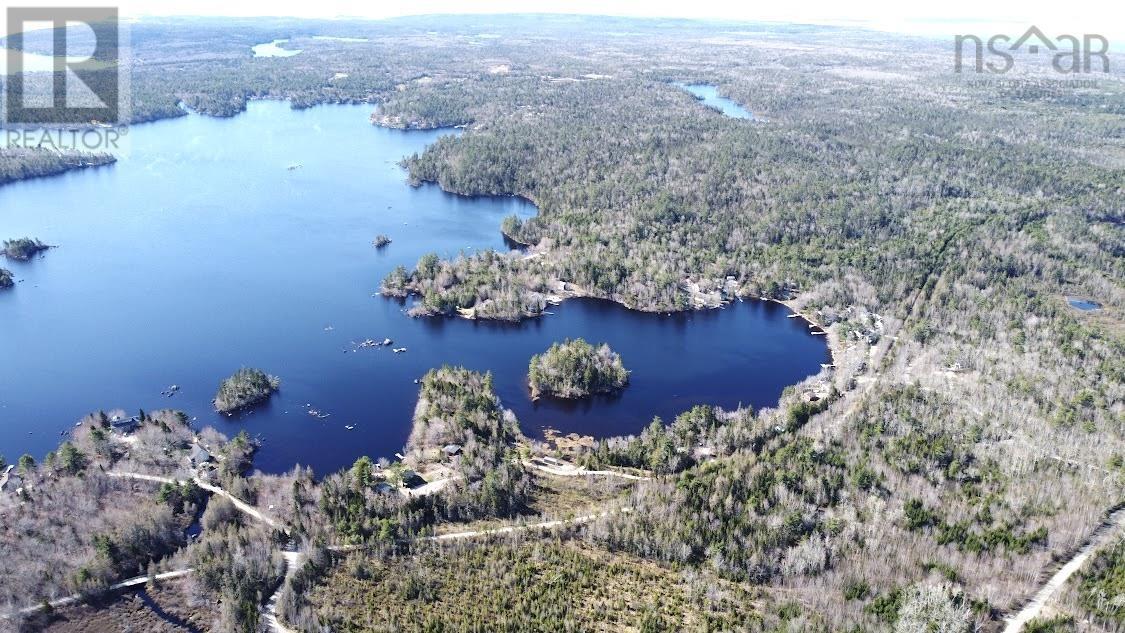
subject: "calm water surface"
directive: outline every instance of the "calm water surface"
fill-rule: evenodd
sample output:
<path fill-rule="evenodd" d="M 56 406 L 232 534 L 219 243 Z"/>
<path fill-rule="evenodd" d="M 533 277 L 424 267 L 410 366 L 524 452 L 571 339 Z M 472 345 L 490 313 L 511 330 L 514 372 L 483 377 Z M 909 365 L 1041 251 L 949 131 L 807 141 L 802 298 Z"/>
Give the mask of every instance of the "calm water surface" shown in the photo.
<path fill-rule="evenodd" d="M 42 72 L 49 73 L 54 71 L 55 57 L 48 55 L 26 52 L 21 52 L 21 68 L 24 73 Z M 10 54 L 10 49 L 0 47 L 0 76 L 8 76 L 8 64 L 5 57 Z M 76 63 L 88 60 L 90 56 L 67 56 L 66 61 L 72 63 Z M 25 81 L 50 81 L 29 76 Z"/>
<path fill-rule="evenodd" d="M 287 43 L 290 40 L 284 39 L 278 39 L 267 43 L 257 44 L 252 47 L 252 53 L 254 57 L 292 57 L 302 52 L 301 50 L 281 48 L 281 44 Z"/>
<path fill-rule="evenodd" d="M 1068 304 L 1075 309 L 1082 311 L 1092 311 L 1102 308 L 1101 304 L 1091 300 L 1074 297 L 1067 297 Z"/>
<path fill-rule="evenodd" d="M 761 121 L 754 114 L 732 99 L 719 95 L 717 86 L 702 84 L 678 84 L 683 88 L 695 96 L 704 104 L 718 110 L 723 114 L 735 118 L 741 118 Z"/>
<path fill-rule="evenodd" d="M 80 417 L 94 409 L 180 408 L 203 424 L 232 434 L 243 428 L 265 440 L 255 464 L 266 471 L 282 471 L 299 462 L 323 473 L 351 463 L 358 455 L 392 456 L 407 438 L 420 375 L 446 362 L 492 372 L 503 404 L 515 410 L 527 434 L 538 434 L 544 426 L 600 436 L 636 432 L 656 414 L 667 419 L 695 404 L 772 406 L 783 388 L 815 372 L 827 358 L 825 343 L 778 305 L 747 301 L 722 310 L 671 316 L 640 314 L 603 301 L 573 300 L 551 309 L 554 314 L 518 325 L 406 317 L 401 303 L 375 295 L 380 279 L 397 264 L 411 266 L 427 251 L 450 256 L 483 248 L 506 249 L 497 227 L 506 215 L 532 216 L 534 206 L 516 198 L 466 198 L 443 193 L 437 186 L 409 187 L 397 162 L 448 132 L 387 130 L 369 125 L 367 106 L 325 106 L 297 112 L 280 102 L 252 102 L 247 113 L 227 120 L 194 116 L 132 127 L 129 152 L 115 165 L 0 187 L 0 237 L 35 236 L 59 247 L 28 263 L 4 262 L 21 282 L 0 299 L 0 452 L 11 461 L 25 451 L 41 458 Z M 631 385 L 621 396 L 571 404 L 529 400 L 524 382 L 529 357 L 559 339 L 579 336 L 612 344 L 633 372 Z M 212 413 L 210 401 L 220 380 L 242 365 L 262 368 L 283 378 L 282 389 L 268 405 L 234 419 Z M 354 348 L 354 342 L 389 337 L 409 352 Z M 371 240 L 381 232 L 394 239 L 383 251 L 372 248 Z M 160 393 L 174 383 L 182 389 L 170 399 Z M 307 414 L 309 407 L 331 414 L 320 420 Z"/>

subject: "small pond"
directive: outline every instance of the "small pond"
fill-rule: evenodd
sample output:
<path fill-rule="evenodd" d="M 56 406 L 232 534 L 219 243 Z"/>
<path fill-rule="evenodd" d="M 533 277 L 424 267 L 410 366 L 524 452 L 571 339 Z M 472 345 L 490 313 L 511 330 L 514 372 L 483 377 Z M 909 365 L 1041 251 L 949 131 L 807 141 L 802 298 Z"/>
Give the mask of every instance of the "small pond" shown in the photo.
<path fill-rule="evenodd" d="M 763 121 L 734 100 L 719 95 L 717 86 L 702 84 L 676 84 L 692 94 L 705 105 L 720 112 L 725 115 L 733 118 L 746 119 L 757 121 Z"/>

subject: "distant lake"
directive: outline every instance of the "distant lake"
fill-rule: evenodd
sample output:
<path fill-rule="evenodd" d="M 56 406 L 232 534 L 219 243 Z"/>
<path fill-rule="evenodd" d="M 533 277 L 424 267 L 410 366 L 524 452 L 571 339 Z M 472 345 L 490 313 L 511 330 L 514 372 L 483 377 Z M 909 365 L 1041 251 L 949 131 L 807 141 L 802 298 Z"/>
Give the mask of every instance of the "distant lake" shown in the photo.
<path fill-rule="evenodd" d="M 725 115 L 734 118 L 742 118 L 754 120 L 762 120 L 733 100 L 719 95 L 716 86 L 701 84 L 676 84 L 691 93 L 705 105 L 716 109 Z"/>
<path fill-rule="evenodd" d="M 531 217 L 537 209 L 519 198 L 454 196 L 433 185 L 411 188 L 398 161 L 452 131 L 398 131 L 369 125 L 370 106 L 335 105 L 293 111 L 286 102 L 253 101 L 244 114 L 226 120 L 193 115 L 130 128 L 130 151 L 115 165 L 0 186 L 0 237 L 33 236 L 59 247 L 28 263 L 0 262 L 22 282 L 0 296 L 0 451 L 10 462 L 26 451 L 41 459 L 80 416 L 95 410 L 176 408 L 231 435 L 243 429 L 265 441 L 255 465 L 266 471 L 283 471 L 300 462 L 322 474 L 349 464 L 362 454 L 391 457 L 407 439 L 421 375 L 447 362 L 494 373 L 497 392 L 530 436 L 546 427 L 602 436 L 639 432 L 656 414 L 668 420 L 694 404 L 773 406 L 784 387 L 817 372 L 828 359 L 825 342 L 779 305 L 751 300 L 718 310 L 671 315 L 640 314 L 600 300 L 569 300 L 551 314 L 519 325 L 407 317 L 404 304 L 376 295 L 380 281 L 396 264 L 411 266 L 427 251 L 449 256 L 486 248 L 507 250 L 498 227 L 505 216 Z M 610 342 L 634 374 L 623 395 L 571 404 L 530 400 L 524 383 L 529 357 L 566 337 Z M 282 390 L 268 405 L 235 419 L 215 414 L 210 403 L 220 380 L 244 364 L 281 376 Z M 409 350 L 398 355 L 385 348 L 354 350 L 356 341 L 386 338 Z M 394 241 L 381 251 L 370 244 L 382 232 Z M 169 399 L 160 393 L 175 383 L 181 391 Z M 331 414 L 322 420 L 307 414 L 309 407 Z"/>
<path fill-rule="evenodd" d="M 252 46 L 252 52 L 254 57 L 292 57 L 302 52 L 301 50 L 289 49 L 283 49 L 280 45 L 289 41 L 286 39 L 277 39 L 270 42 Z"/>
<path fill-rule="evenodd" d="M 54 64 L 56 57 L 48 55 L 26 52 L 22 52 L 22 72 L 54 72 Z M 0 76 L 6 76 L 8 73 L 8 64 L 5 57 L 9 54 L 9 49 L 0 47 Z M 89 58 L 85 56 L 71 56 L 64 58 L 68 61 L 74 63 L 85 61 Z"/>
<path fill-rule="evenodd" d="M 311 38 L 317 40 L 331 41 L 347 43 L 358 43 L 369 42 L 370 38 L 363 37 L 331 36 L 316 35 Z"/>

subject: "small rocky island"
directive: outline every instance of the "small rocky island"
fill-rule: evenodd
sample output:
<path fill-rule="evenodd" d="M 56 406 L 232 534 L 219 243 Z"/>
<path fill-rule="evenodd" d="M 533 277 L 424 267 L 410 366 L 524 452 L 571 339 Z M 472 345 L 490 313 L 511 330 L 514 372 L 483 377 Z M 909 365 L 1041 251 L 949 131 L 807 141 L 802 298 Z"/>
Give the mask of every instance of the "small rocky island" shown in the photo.
<path fill-rule="evenodd" d="M 242 368 L 221 383 L 213 402 L 217 411 L 228 414 L 267 400 L 280 387 L 280 379 L 257 369 L 249 368 Z"/>
<path fill-rule="evenodd" d="M 0 268 L 0 289 L 6 289 L 10 288 L 14 286 L 14 280 L 11 272 L 6 269 Z"/>
<path fill-rule="evenodd" d="M 562 398 L 581 398 L 597 393 L 611 393 L 623 389 L 628 383 L 629 371 L 624 368 L 620 355 L 610 349 L 606 343 L 596 347 L 579 338 L 554 344 L 544 353 L 533 356 L 530 362 L 528 376 L 532 397 L 537 398 L 544 394 Z"/>
<path fill-rule="evenodd" d="M 373 241 L 373 246 L 376 248 L 382 248 L 390 244 L 392 240 L 388 236 L 384 234 L 378 234 Z"/>
<path fill-rule="evenodd" d="M 4 247 L 0 253 L 11 259 L 22 261 L 27 261 L 39 253 L 47 250 L 51 247 L 37 239 L 24 237 L 16 239 L 4 241 Z"/>

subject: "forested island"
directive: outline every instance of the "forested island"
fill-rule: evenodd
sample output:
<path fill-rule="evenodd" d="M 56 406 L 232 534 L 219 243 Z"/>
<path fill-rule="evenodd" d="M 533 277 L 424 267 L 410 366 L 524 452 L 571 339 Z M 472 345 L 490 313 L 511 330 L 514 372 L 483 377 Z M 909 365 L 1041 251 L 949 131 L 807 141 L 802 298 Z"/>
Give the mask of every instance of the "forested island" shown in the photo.
<path fill-rule="evenodd" d="M 14 280 L 12 274 L 9 270 L 0 267 L 0 289 L 5 289 L 10 288 L 14 286 Z"/>
<path fill-rule="evenodd" d="M 37 239 L 24 237 L 10 240 L 3 241 L 3 248 L 0 253 L 11 259 L 19 261 L 27 261 L 36 255 L 51 248 L 50 246 Z"/>
<path fill-rule="evenodd" d="M 528 381 L 533 399 L 546 395 L 562 398 L 579 398 L 598 393 L 613 393 L 627 386 L 629 373 L 624 367 L 620 355 L 610 349 L 609 344 L 593 345 L 580 338 L 553 344 L 545 353 L 532 356 L 529 364 Z"/>
<path fill-rule="evenodd" d="M 224 413 L 232 413 L 244 408 L 263 402 L 269 398 L 280 387 L 280 379 L 255 368 L 242 368 L 235 373 L 221 382 L 213 402 L 217 411 Z"/>

